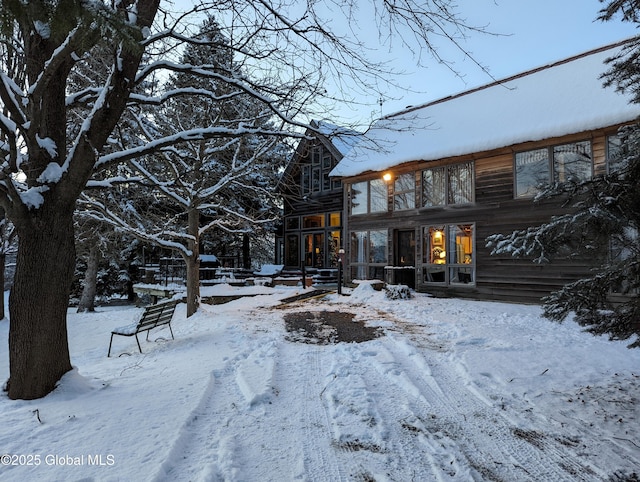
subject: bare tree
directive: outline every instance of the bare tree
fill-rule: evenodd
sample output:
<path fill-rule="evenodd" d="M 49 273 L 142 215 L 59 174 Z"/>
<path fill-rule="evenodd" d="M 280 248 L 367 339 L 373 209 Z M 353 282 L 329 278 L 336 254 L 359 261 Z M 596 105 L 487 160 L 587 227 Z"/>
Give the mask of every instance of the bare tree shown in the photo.
<path fill-rule="evenodd" d="M 67 303 L 75 265 L 73 217 L 76 202 L 93 177 L 106 187 L 127 179 L 105 177 L 102 170 L 153 154 L 163 154 L 182 142 L 215 138 L 298 136 L 305 124 L 309 106 L 323 106 L 322 100 L 345 98 L 325 88 L 329 79 L 337 86 L 357 86 L 378 93 L 380 83 L 392 77 L 388 69 L 369 58 L 362 40 L 330 31 L 330 21 L 339 15 L 355 19 L 356 2 L 307 2 L 303 4 L 283 1 L 207 1 L 173 21 L 157 0 L 114 0 L 112 4 L 82 0 L 34 0 L 27 2 L 12 0 L 0 4 L 0 34 L 4 46 L 11 46 L 21 58 L 22 72 L 11 72 L 4 63 L 0 72 L 0 96 L 3 106 L 0 120 L 2 167 L 0 174 L 0 202 L 15 225 L 20 240 L 14 285 L 10 297 L 11 323 L 9 337 L 10 378 L 7 384 L 10 399 L 34 399 L 48 394 L 71 367 L 66 328 Z M 268 127 L 240 123 L 236 126 L 198 126 L 167 135 L 158 132 L 129 135 L 153 119 L 154 109 L 171 99 L 196 97 L 219 100 L 214 91 L 180 88 L 157 95 L 144 88 L 149 81 L 177 72 L 221 80 L 233 88 L 231 96 L 251 95 L 273 116 Z M 453 40 L 468 29 L 452 11 L 453 2 L 442 0 L 419 2 L 404 0 L 397 2 L 374 2 L 376 18 L 385 35 L 406 30 L 406 42 L 430 49 L 433 34 Z M 224 20 L 224 34 L 230 39 L 243 71 L 255 74 L 250 79 L 220 73 L 208 66 L 179 63 L 180 45 L 197 43 L 216 46 L 216 39 L 200 39 L 191 34 L 189 16 L 206 10 Z M 71 81 L 74 73 L 91 58 L 93 50 L 107 47 L 110 52 L 106 79 L 96 73 L 87 87 L 76 87 Z M 119 142 L 114 140 L 119 131 L 128 135 Z"/>

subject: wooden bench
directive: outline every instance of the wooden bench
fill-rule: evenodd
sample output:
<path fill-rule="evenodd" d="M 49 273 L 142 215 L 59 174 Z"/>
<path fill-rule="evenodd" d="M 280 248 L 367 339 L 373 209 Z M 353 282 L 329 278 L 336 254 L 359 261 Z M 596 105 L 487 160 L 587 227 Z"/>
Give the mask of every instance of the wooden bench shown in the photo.
<path fill-rule="evenodd" d="M 147 332 L 146 340 L 149 340 L 149 332 L 153 329 L 164 325 L 168 325 L 172 338 L 175 339 L 171 327 L 171 322 L 178 300 L 173 300 L 152 305 L 146 307 L 139 321 L 136 323 L 114 329 L 111 333 L 111 337 L 108 354 L 109 358 L 114 335 L 125 336 L 135 336 L 140 353 L 142 353 L 141 346 L 138 337 L 138 333 Z"/>

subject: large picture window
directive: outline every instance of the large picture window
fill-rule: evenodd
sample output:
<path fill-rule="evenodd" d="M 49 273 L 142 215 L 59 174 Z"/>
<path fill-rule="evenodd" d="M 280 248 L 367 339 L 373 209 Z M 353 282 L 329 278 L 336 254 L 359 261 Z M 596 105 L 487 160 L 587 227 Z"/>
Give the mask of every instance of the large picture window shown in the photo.
<path fill-rule="evenodd" d="M 350 207 L 352 215 L 380 212 L 385 212 L 388 210 L 387 187 L 382 179 L 374 179 L 350 184 Z"/>
<path fill-rule="evenodd" d="M 453 225 L 436 225 L 423 228 L 424 255 L 423 262 L 423 278 L 425 283 L 434 283 L 446 285 L 455 284 L 475 284 L 475 230 L 473 224 L 455 224 Z"/>
<path fill-rule="evenodd" d="M 593 163 L 591 145 L 590 141 L 582 141 L 573 143 L 554 146 L 516 153 L 514 170 L 515 174 L 515 197 L 526 197 L 533 196 L 539 192 L 541 188 L 554 182 L 581 181 L 591 179 L 593 172 Z"/>
<path fill-rule="evenodd" d="M 473 162 L 426 169 L 422 171 L 422 206 L 427 207 L 442 206 L 448 204 L 465 204 L 474 202 L 474 166 Z"/>
<path fill-rule="evenodd" d="M 384 279 L 384 268 L 388 263 L 388 238 L 386 230 L 375 230 L 371 231 L 352 231 L 350 234 L 350 259 L 351 279 Z"/>

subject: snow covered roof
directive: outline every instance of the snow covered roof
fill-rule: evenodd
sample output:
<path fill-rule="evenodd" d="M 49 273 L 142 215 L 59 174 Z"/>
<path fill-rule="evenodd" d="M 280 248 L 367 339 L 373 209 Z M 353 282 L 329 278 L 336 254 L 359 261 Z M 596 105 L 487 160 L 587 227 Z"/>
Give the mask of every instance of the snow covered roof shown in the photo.
<path fill-rule="evenodd" d="M 612 88 L 604 88 L 601 76 L 607 69 L 604 61 L 615 54 L 621 43 L 592 51 L 465 92 L 382 118 L 373 125 L 359 143 L 347 153 L 331 172 L 332 176 L 349 177 L 372 171 L 382 171 L 410 161 L 422 160 L 426 161 L 490 150 L 528 141 L 533 141 L 606 127 L 633 120 L 640 115 L 640 106 L 630 103 L 631 97 L 617 92 Z"/>
<path fill-rule="evenodd" d="M 347 154 L 358 142 L 362 135 L 360 132 L 334 125 L 325 121 L 312 121 L 311 125 L 317 129 L 325 138 L 329 140 L 335 149 L 343 156 Z"/>

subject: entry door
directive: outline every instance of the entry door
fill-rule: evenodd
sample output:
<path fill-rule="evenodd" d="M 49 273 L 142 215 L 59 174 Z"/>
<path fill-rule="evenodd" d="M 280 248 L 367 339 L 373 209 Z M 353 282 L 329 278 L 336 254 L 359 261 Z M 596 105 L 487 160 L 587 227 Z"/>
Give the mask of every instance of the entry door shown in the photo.
<path fill-rule="evenodd" d="M 324 241 L 324 233 L 314 233 L 305 235 L 305 265 L 309 267 L 322 268 L 324 267 L 324 258 L 325 254 Z"/>
<path fill-rule="evenodd" d="M 404 231 L 398 230 L 395 237 L 394 264 L 397 267 L 406 267 L 403 269 L 396 269 L 392 270 L 393 284 L 403 284 L 415 289 L 415 253 L 416 247 L 414 230 L 408 230 Z"/>
<path fill-rule="evenodd" d="M 397 231 L 394 266 L 408 266 L 415 267 L 415 251 L 416 247 L 415 238 L 415 230 L 409 230 L 405 231 Z"/>

